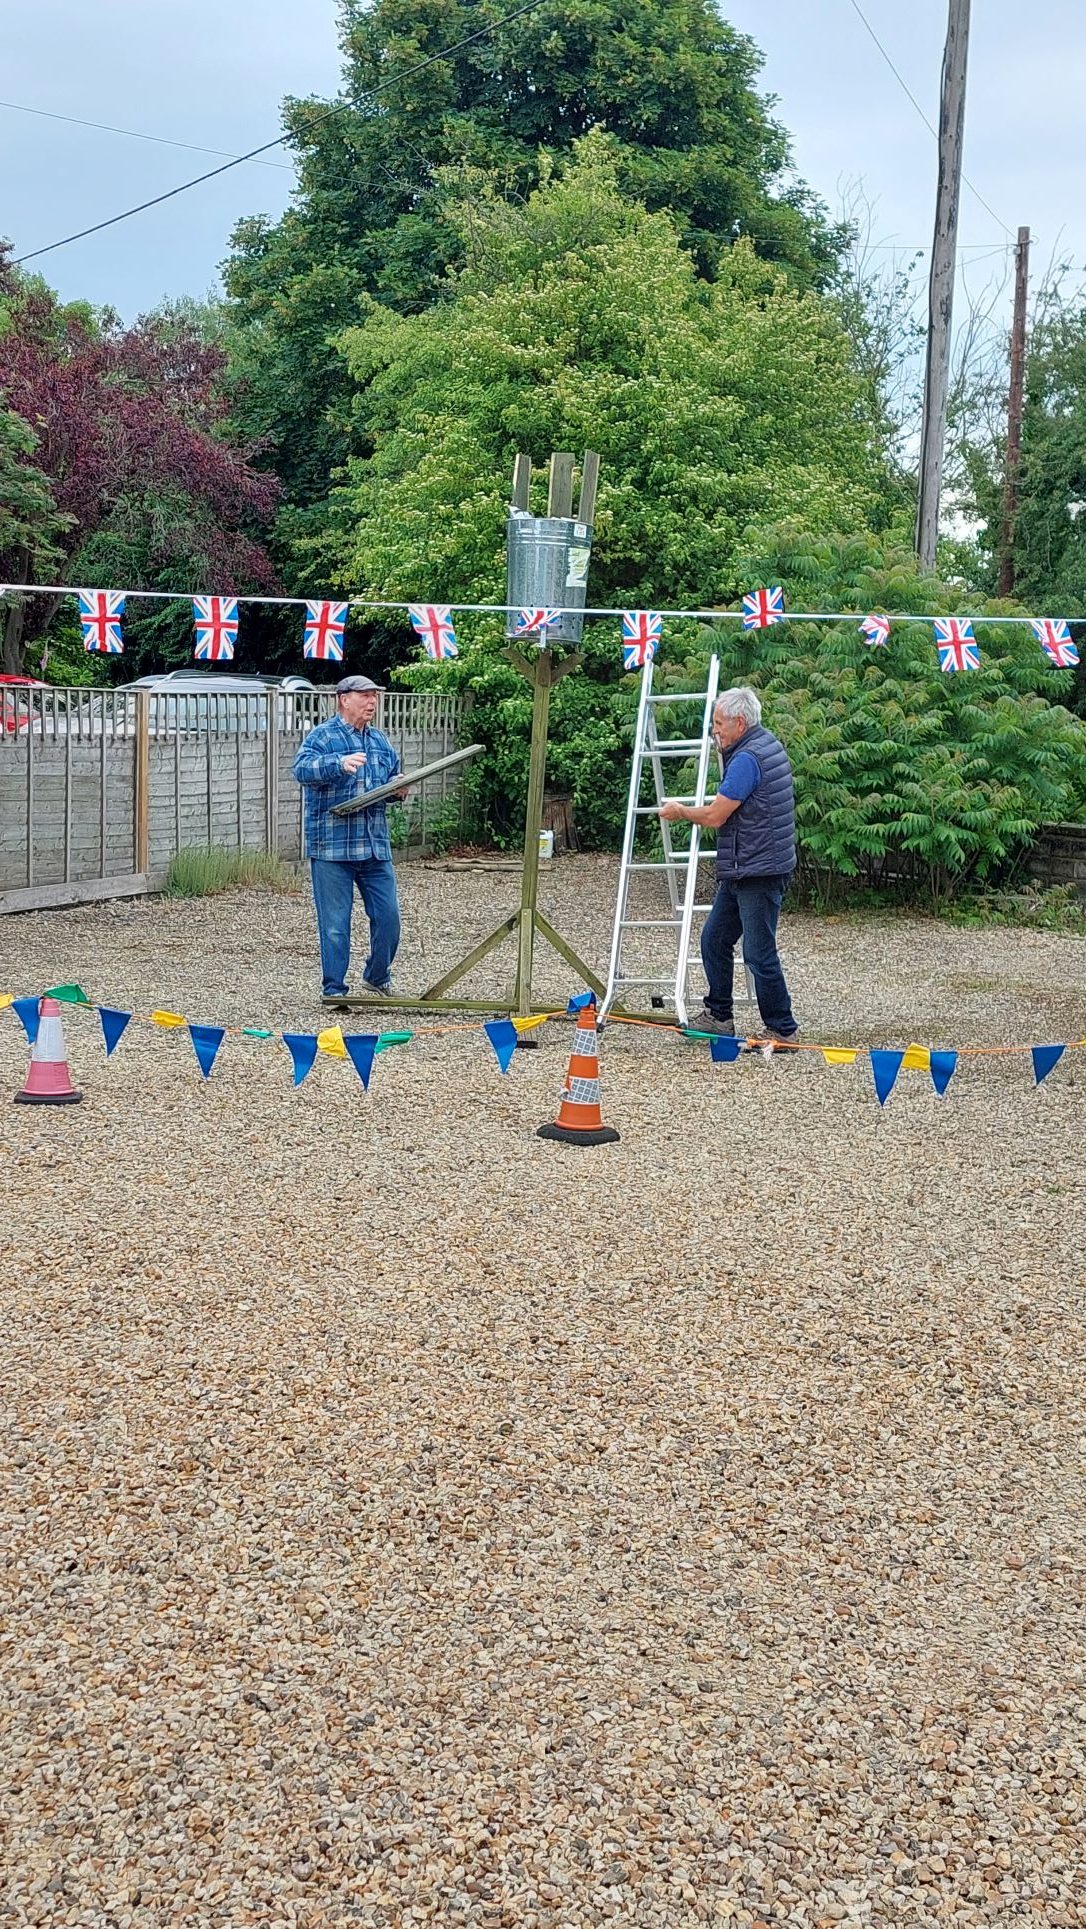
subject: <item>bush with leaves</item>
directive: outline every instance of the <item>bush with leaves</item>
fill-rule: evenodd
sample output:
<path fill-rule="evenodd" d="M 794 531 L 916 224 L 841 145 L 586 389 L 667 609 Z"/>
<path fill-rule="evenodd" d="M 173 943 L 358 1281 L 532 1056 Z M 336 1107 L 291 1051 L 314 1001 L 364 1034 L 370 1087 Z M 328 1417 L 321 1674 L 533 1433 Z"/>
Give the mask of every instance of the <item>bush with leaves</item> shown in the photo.
<path fill-rule="evenodd" d="M 983 614 L 1009 614 L 1011 606 L 968 600 L 930 576 L 918 575 L 909 555 L 882 554 L 867 540 L 816 541 L 791 534 L 767 554 L 749 559 L 751 582 L 781 582 L 792 608 L 877 610 L 932 615 L 972 612 L 982 661 L 979 671 L 943 674 L 928 623 L 897 624 L 885 649 L 866 647 L 853 623 L 798 623 L 750 633 L 730 624 L 702 637 L 702 662 L 715 649 L 721 658 L 721 684 L 748 682 L 763 693 L 766 722 L 787 746 L 795 773 L 801 871 L 823 891 L 848 878 L 876 887 L 895 885 L 936 901 L 964 885 L 996 876 L 1019 854 L 1042 822 L 1078 818 L 1086 806 L 1086 727 L 1058 701 L 1069 692 L 1072 673 L 1050 669 L 1028 628 L 984 623 Z"/>

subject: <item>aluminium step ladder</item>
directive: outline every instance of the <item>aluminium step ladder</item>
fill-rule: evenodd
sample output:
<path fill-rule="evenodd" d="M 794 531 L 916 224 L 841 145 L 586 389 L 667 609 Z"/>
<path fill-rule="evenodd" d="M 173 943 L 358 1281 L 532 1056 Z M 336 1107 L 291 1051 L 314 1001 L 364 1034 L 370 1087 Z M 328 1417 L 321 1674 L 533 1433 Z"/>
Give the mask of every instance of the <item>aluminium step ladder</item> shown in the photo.
<path fill-rule="evenodd" d="M 627 813 L 620 864 L 619 885 L 605 996 L 598 1015 L 601 1026 L 613 1006 L 624 1008 L 626 990 L 647 988 L 663 1003 L 662 994 L 670 992 L 670 1003 L 681 1026 L 688 1023 L 688 976 L 691 968 L 694 918 L 711 910 L 711 902 L 697 901 L 701 837 L 700 827 L 691 824 L 689 849 L 676 851 L 673 842 L 674 825 L 659 819 L 663 854 L 661 859 L 637 860 L 634 854 L 639 821 L 657 816 L 659 805 L 668 799 L 663 767 L 665 759 L 697 760 L 694 793 L 673 800 L 700 806 L 705 803 L 712 743 L 713 712 L 719 689 L 719 658 L 712 656 L 706 690 L 692 693 L 653 692 L 653 659 L 644 666 L 637 714 Z M 666 975 L 645 976 L 624 969 L 624 941 L 629 931 L 664 930 L 674 933 L 674 965 Z M 636 874 L 663 872 L 666 883 L 671 915 L 667 917 L 630 916 L 631 883 Z M 701 733 L 694 737 L 661 738 L 656 724 L 656 705 L 701 704 Z M 641 804 L 642 776 L 647 763 L 653 772 L 656 803 Z M 748 1000 L 753 1000 L 753 985 L 739 958 Z"/>

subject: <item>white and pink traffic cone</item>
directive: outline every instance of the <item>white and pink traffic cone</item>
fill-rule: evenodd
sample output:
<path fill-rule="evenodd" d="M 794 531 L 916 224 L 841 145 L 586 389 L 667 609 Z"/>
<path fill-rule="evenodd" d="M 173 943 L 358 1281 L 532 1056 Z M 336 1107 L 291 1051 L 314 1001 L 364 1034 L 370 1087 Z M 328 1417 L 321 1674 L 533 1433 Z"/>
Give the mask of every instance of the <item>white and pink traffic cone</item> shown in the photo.
<path fill-rule="evenodd" d="M 59 1003 L 53 998 L 43 997 L 40 1004 L 38 1032 L 33 1047 L 25 1086 L 15 1097 L 14 1102 L 30 1104 L 72 1104 L 82 1100 L 84 1094 L 73 1087 L 69 1071 Z"/>

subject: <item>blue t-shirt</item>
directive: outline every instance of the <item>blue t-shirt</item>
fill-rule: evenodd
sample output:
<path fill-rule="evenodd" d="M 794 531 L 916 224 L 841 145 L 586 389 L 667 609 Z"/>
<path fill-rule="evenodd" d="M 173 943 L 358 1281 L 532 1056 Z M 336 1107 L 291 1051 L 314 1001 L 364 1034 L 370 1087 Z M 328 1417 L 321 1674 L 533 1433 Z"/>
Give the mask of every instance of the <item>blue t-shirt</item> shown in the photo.
<path fill-rule="evenodd" d="M 717 793 L 739 803 L 745 802 L 761 782 L 761 768 L 756 758 L 750 753 L 738 749 L 730 759 L 725 776 Z"/>

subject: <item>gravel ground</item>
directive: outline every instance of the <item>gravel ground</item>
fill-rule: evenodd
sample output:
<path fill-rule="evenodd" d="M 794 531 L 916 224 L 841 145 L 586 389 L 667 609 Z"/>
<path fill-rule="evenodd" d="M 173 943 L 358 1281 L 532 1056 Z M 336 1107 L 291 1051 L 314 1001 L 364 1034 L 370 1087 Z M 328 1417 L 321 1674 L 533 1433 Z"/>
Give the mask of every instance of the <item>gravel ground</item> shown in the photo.
<path fill-rule="evenodd" d="M 186 1038 L 132 1025 L 108 1065 L 90 1013 L 65 1019 L 82 1107 L 7 1110 L 0 1134 L 8 1178 L 0 1224 L 5 1351 L 0 1578 L 0 1923 L 90 1925 L 645 1925 L 1086 1925 L 1082 1119 L 1086 1063 L 1067 1058 L 1040 1090 L 1020 1058 L 971 1061 L 938 1102 L 925 1075 L 907 1072 L 880 1113 L 865 1065 L 827 1070 L 819 1059 L 719 1067 L 673 1037 L 611 1027 L 602 1039 L 605 1114 L 622 1145 L 580 1152 L 537 1139 L 563 1074 L 570 1031 L 559 1024 L 503 1078 L 477 1032 L 429 1035 L 378 1059 L 368 1099 L 349 1066 L 324 1059 L 296 1093 L 283 1047 L 229 1038 L 206 1086 Z M 792 917 L 783 943 L 807 1035 L 842 1043 L 1057 1042 L 1086 1033 L 1082 942 L 1049 935 Z M 314 949 L 306 900 L 244 897 L 184 904 L 145 902 L 0 921 L 0 991 L 77 979 L 101 1002 L 222 1022 L 314 1029 Z M 516 898 L 513 877 L 414 867 L 405 876 L 405 981 L 432 977 Z M 593 960 L 604 958 L 614 885 L 611 864 L 577 859 L 548 873 L 544 907 Z M 0 1017 L 0 1072 L 14 1093 L 26 1062 L 15 1020 Z M 574 988 L 544 952 L 547 996 Z"/>

